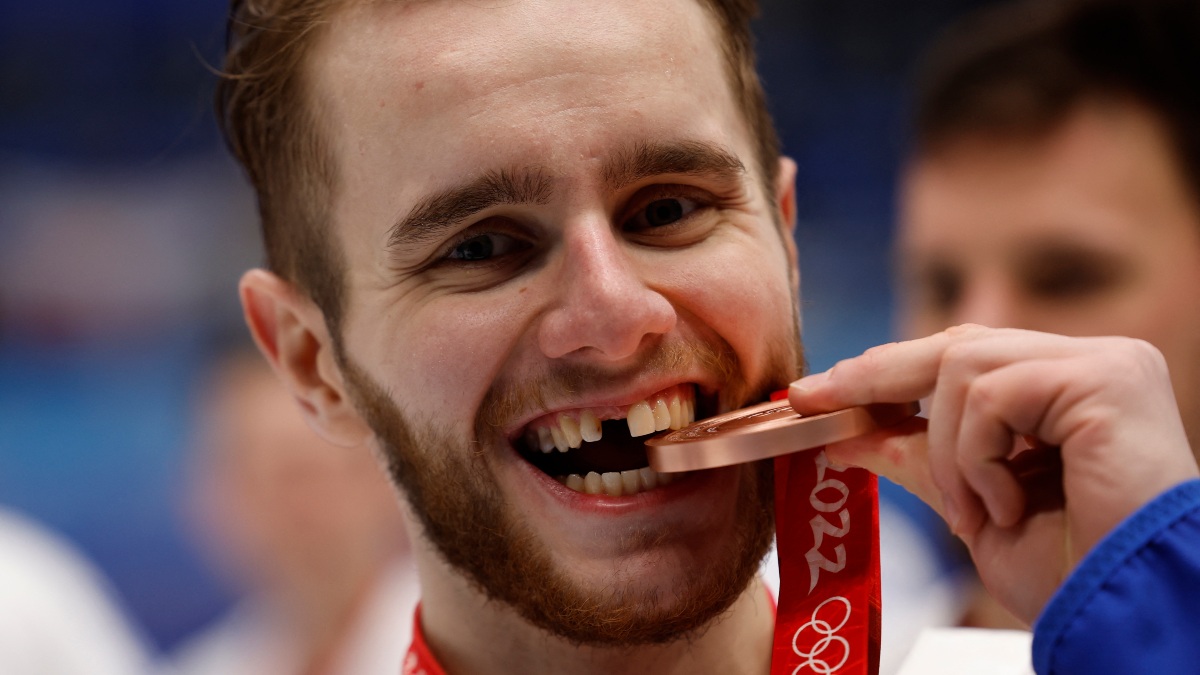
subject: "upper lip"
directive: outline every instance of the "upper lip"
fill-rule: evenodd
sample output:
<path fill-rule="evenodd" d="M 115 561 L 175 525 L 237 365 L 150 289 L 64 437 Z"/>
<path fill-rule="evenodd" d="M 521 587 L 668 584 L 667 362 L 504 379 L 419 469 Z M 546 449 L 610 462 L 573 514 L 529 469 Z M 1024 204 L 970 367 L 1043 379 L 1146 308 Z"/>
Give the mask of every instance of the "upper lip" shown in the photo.
<path fill-rule="evenodd" d="M 716 391 L 717 386 L 710 375 L 698 373 L 693 376 L 678 377 L 667 380 L 663 379 L 603 390 L 599 390 L 569 401 L 554 402 L 543 409 L 531 410 L 504 428 L 504 436 L 510 440 L 517 438 L 529 423 L 543 416 L 559 412 L 611 406 L 617 407 L 630 406 L 674 385 L 691 384 L 697 386 L 697 394 Z"/>

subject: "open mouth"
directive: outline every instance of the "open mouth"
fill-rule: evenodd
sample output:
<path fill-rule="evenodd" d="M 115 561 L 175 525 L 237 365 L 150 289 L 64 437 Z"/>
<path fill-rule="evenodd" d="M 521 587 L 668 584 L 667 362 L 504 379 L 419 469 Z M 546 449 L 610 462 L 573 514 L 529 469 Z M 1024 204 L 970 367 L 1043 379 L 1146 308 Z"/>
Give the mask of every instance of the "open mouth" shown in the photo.
<path fill-rule="evenodd" d="M 616 497 L 633 495 L 668 484 L 675 478 L 672 474 L 660 474 L 649 468 L 643 437 L 659 431 L 682 428 L 697 419 L 695 385 L 685 384 L 670 387 L 632 405 L 619 407 L 587 408 L 553 413 L 532 421 L 514 443 L 521 456 L 542 471 L 570 489 L 583 493 Z"/>

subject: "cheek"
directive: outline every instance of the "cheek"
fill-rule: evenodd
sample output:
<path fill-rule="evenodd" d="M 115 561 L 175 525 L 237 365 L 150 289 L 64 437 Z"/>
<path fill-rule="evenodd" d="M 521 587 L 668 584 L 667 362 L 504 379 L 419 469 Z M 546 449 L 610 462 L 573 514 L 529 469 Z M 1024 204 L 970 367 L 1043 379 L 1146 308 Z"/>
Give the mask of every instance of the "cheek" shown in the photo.
<path fill-rule="evenodd" d="M 367 372 L 387 373 L 387 381 L 379 383 L 391 390 L 403 408 L 413 413 L 424 413 L 435 419 L 456 414 L 468 422 L 521 332 L 524 321 L 522 309 L 513 302 L 489 301 L 481 296 L 460 298 L 416 310 L 379 334 L 387 337 L 371 347 L 381 367 Z"/>
<path fill-rule="evenodd" d="M 709 255 L 676 268 L 673 276 L 679 304 L 708 328 L 716 332 L 733 347 L 748 368 L 756 372 L 763 366 L 766 348 L 771 345 L 792 340 L 795 311 L 787 265 L 781 252 L 768 245 L 749 249 L 727 250 Z"/>
<path fill-rule="evenodd" d="M 1200 361 L 1200 300 L 1194 291 L 1187 291 L 1180 287 L 1175 291 L 1162 294 L 1155 298 L 1146 298 L 1143 303 L 1130 307 L 1129 334 L 1147 340 L 1164 352 L 1173 375 L 1185 365 L 1189 377 L 1194 376 L 1200 369 L 1195 362 Z M 1200 279 L 1196 279 L 1191 289 L 1200 288 Z"/>
<path fill-rule="evenodd" d="M 1148 318 L 1138 332 L 1129 331 L 1133 335 L 1153 343 L 1163 354 L 1169 370 L 1178 404 L 1186 427 L 1194 445 L 1200 438 L 1200 301 L 1189 296 L 1187 301 L 1182 300 L 1182 293 L 1175 302 L 1163 303 L 1155 309 L 1155 316 Z"/>
<path fill-rule="evenodd" d="M 1200 298 L 1195 289 L 1200 288 L 1200 253 L 1194 246 L 1182 250 L 1193 251 L 1193 255 L 1179 257 L 1162 269 L 1170 271 L 1153 292 L 1145 294 L 1140 305 L 1142 332 L 1133 334 L 1154 344 L 1163 354 L 1167 362 L 1185 424 L 1194 445 L 1200 437 Z"/>
<path fill-rule="evenodd" d="M 1181 256 L 1148 258 L 1141 266 L 1141 276 L 1136 284 L 1131 284 L 1128 291 L 1115 294 L 1111 302 L 1093 309 L 1094 334 L 1114 333 L 1143 338 L 1153 343 L 1164 351 L 1174 351 L 1195 344 L 1200 338 L 1200 298 L 1195 289 L 1200 288 L 1200 256 L 1185 258 Z"/>

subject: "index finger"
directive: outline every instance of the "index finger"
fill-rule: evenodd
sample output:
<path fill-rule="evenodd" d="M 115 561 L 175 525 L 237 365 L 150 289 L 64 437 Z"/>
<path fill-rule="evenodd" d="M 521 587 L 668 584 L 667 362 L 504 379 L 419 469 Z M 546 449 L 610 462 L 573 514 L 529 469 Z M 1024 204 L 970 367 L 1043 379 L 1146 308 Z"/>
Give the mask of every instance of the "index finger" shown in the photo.
<path fill-rule="evenodd" d="M 951 344 L 983 334 L 987 330 L 979 326 L 963 325 L 923 338 L 873 347 L 859 356 L 841 361 L 828 371 L 797 380 L 789 386 L 789 401 L 794 409 L 801 414 L 812 414 L 878 402 L 904 402 L 923 398 L 932 393 L 944 353 Z"/>

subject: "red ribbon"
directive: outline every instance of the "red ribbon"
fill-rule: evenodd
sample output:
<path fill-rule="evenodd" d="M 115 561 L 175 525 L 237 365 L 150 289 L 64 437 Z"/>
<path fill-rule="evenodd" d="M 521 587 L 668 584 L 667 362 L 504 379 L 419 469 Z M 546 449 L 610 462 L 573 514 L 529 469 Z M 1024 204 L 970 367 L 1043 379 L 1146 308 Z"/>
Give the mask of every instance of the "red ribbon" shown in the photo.
<path fill-rule="evenodd" d="M 831 466 L 823 448 L 775 458 L 777 543 L 780 572 L 780 595 L 775 628 L 771 675 L 877 675 L 879 665 L 880 625 L 880 598 L 878 491 L 876 476 L 862 469 Z"/>

